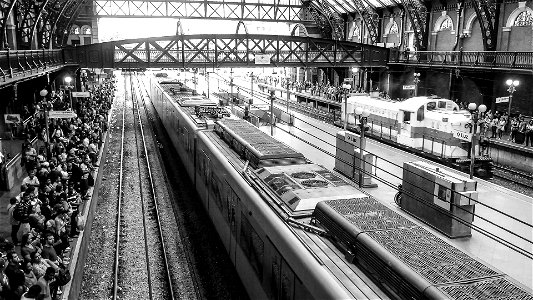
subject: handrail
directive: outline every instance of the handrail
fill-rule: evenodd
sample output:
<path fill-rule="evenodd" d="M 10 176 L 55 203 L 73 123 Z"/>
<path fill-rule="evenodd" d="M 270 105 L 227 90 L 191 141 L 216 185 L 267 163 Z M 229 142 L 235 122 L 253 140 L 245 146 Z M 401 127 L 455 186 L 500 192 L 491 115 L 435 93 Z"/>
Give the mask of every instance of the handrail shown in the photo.
<path fill-rule="evenodd" d="M 10 78 L 17 76 L 29 74 L 33 74 L 51 67 L 59 65 L 66 64 L 66 60 L 61 59 L 57 61 L 56 57 L 63 57 L 63 49 L 41 49 L 39 50 L 0 50 L 0 82 L 6 82 Z"/>
<path fill-rule="evenodd" d="M 401 51 L 394 49 L 390 51 L 389 63 L 416 64 L 421 65 L 438 65 L 453 66 L 491 68 L 505 68 L 523 70 L 533 70 L 533 52 L 523 51 Z"/>

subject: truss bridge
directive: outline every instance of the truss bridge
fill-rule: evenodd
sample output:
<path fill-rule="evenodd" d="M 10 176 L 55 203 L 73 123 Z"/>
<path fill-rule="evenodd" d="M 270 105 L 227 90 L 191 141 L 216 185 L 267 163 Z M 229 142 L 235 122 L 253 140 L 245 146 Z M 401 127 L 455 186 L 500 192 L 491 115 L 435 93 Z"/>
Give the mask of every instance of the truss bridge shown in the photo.
<path fill-rule="evenodd" d="M 306 37 L 244 34 L 226 34 L 220 35 L 202 34 L 200 35 L 181 35 L 153 38 L 124 40 L 67 48 L 64 52 L 66 60 L 79 63 L 80 67 L 99 68 L 187 68 L 200 67 L 204 68 L 237 67 L 295 67 L 346 67 L 355 66 L 382 67 L 386 66 L 388 58 L 388 49 L 376 46 L 344 41 Z"/>

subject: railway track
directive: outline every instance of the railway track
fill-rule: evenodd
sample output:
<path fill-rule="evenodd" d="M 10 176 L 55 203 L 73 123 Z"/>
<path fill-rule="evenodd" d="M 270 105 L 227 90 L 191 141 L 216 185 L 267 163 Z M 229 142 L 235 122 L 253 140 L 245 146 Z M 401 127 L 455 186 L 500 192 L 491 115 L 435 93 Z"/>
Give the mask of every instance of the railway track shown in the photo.
<path fill-rule="evenodd" d="M 527 194 L 533 195 L 533 175 L 504 166 L 500 165 L 494 164 L 493 174 L 495 179 L 499 179 L 519 186 L 524 189 L 530 192 Z"/>
<path fill-rule="evenodd" d="M 174 299 L 174 295 L 162 231 L 151 168 L 148 157 L 142 122 L 137 101 L 139 97 L 138 92 L 133 86 L 132 77 L 125 79 L 126 100 L 123 115 L 122 139 L 119 190 L 117 205 L 117 220 L 115 250 L 114 277 L 112 291 L 113 299 Z M 138 259 L 131 259 L 133 254 Z"/>

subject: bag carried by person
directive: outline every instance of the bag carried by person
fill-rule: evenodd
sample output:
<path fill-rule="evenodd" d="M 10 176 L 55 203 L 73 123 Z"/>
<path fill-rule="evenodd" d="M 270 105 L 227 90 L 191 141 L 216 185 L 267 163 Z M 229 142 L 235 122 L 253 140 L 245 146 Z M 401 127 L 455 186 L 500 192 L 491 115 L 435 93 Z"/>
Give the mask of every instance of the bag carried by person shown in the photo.
<path fill-rule="evenodd" d="M 90 175 L 89 173 L 87 181 L 89 186 L 92 186 L 90 187 L 94 186 L 95 183 L 94 178 L 91 173 Z"/>
<path fill-rule="evenodd" d="M 86 219 L 82 215 L 78 215 L 76 218 L 77 230 L 81 232 L 84 228 L 86 224 Z"/>
<path fill-rule="evenodd" d="M 30 206 L 25 205 L 21 203 L 18 203 L 15 207 L 13 211 L 13 218 L 18 221 L 23 222 L 21 221 L 27 222 L 29 218 L 29 212 Z"/>
<path fill-rule="evenodd" d="M 63 286 L 67 284 L 71 280 L 71 276 L 70 272 L 68 268 L 62 264 L 59 264 L 59 271 L 55 278 L 55 281 L 58 286 Z"/>

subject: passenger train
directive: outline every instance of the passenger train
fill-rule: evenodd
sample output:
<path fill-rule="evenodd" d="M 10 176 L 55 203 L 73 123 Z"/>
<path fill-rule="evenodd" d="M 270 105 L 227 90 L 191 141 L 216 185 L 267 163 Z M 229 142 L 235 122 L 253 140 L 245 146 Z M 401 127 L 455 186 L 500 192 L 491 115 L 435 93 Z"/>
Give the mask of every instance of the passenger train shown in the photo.
<path fill-rule="evenodd" d="M 509 277 L 462 252 L 358 189 L 342 176 L 310 161 L 301 153 L 278 141 L 247 122 L 232 115 L 222 107 L 215 106 L 211 100 L 200 97 L 195 99 L 194 108 L 186 103 L 192 96 L 187 89 L 177 89 L 175 84 L 159 83 L 154 76 L 150 80 L 150 98 L 174 146 L 195 186 L 201 201 L 217 231 L 251 299 L 490 299 L 496 292 L 500 296 L 515 296 L 519 299 L 533 299 L 531 293 L 512 281 Z"/>
<path fill-rule="evenodd" d="M 369 110 L 368 125 L 372 134 L 394 141 L 402 145 L 438 155 L 440 157 L 450 159 L 467 158 L 469 150 L 468 142 L 453 136 L 454 131 L 470 133 L 471 114 L 465 110 L 460 110 L 458 105 L 451 100 L 439 98 L 435 96 L 426 96 L 409 98 L 403 101 L 396 101 L 371 96 L 367 94 L 354 94 L 347 99 L 348 126 L 356 129 L 354 109 L 358 107 Z M 345 113 L 345 105 L 341 106 L 341 120 L 344 125 Z"/>

